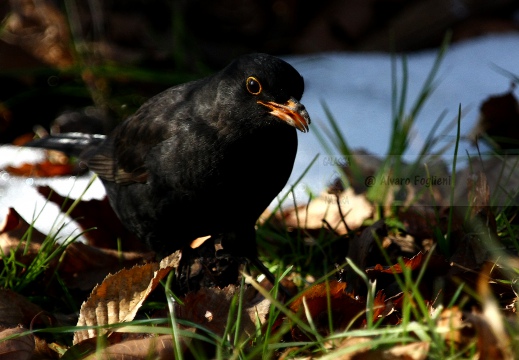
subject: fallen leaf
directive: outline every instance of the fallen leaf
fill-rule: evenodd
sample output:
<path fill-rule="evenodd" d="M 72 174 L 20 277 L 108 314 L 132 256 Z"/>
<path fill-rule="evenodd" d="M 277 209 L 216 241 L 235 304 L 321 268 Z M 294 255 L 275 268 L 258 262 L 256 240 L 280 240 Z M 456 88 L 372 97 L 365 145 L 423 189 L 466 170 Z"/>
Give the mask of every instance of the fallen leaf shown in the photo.
<path fill-rule="evenodd" d="M 119 343 L 113 344 L 103 349 L 97 350 L 92 354 L 84 358 L 86 360 L 98 360 L 100 356 L 103 358 L 114 360 L 137 359 L 175 359 L 175 351 L 172 336 L 170 335 L 160 335 L 142 339 L 124 341 Z M 184 348 L 179 351 L 184 353 L 186 346 L 183 341 L 180 341 Z"/>
<path fill-rule="evenodd" d="M 53 177 L 60 176 L 73 175 L 77 173 L 75 165 L 70 164 L 66 164 L 54 163 L 48 160 L 41 161 L 43 162 L 33 164 L 27 163 L 22 164 L 18 166 L 7 166 L 4 170 L 13 175 L 17 176 L 30 177 Z"/>
<path fill-rule="evenodd" d="M 87 240 L 90 245 L 101 248 L 118 249 L 118 244 L 120 243 L 124 251 L 147 251 L 145 244 L 129 231 L 125 227 L 113 210 L 106 196 L 101 200 L 92 199 L 87 201 L 80 201 L 71 212 L 70 216 L 75 219 L 83 230 L 88 230 L 83 235 Z M 37 189 L 39 193 L 62 208 L 67 200 L 49 187 L 40 185 Z"/>
<path fill-rule="evenodd" d="M 307 289 L 289 305 L 290 310 L 306 319 L 305 310 L 309 313 L 318 331 L 323 334 L 328 334 L 330 329 L 328 313 L 332 312 L 333 328 L 336 330 L 344 329 L 351 325 L 357 326 L 361 324 L 365 317 L 361 315 L 365 312 L 366 306 L 365 301 L 355 298 L 350 294 L 345 291 L 347 284 L 342 282 L 330 281 L 328 284 L 322 283 L 314 285 Z M 301 340 L 307 337 L 294 327 L 292 334 L 295 340 Z M 330 309 L 328 306 L 328 296 L 330 303 Z"/>
<path fill-rule="evenodd" d="M 35 229 L 23 219 L 21 217 L 13 208 L 9 208 L 5 219 L 0 230 L 0 248 L 3 254 L 9 254 L 14 250 L 17 261 L 23 264 L 30 264 L 39 251 L 42 243 L 45 240 L 46 236 Z M 30 242 L 27 243 L 25 235 L 30 228 L 31 232 Z"/>
<path fill-rule="evenodd" d="M 210 330 L 219 336 L 223 336 L 228 326 L 230 308 L 233 297 L 240 293 L 240 286 L 229 285 L 221 289 L 216 287 L 206 288 L 202 288 L 195 292 L 188 293 L 183 300 L 184 305 L 177 308 L 177 318 L 187 320 L 200 325 Z M 259 295 L 257 291 L 252 287 L 248 287 L 243 291 L 242 304 L 241 329 L 240 333 L 250 336 L 256 332 L 257 326 L 265 324 L 270 307 L 270 302 L 266 299 Z M 256 324 L 259 320 L 260 324 Z"/>
<path fill-rule="evenodd" d="M 35 346 L 34 335 L 29 335 L 18 336 L 7 340 L 3 340 L 8 337 L 13 336 L 23 333 L 28 330 L 18 327 L 14 328 L 10 328 L 0 331 L 0 359 L 15 359 L 20 360 L 31 359 L 32 357 Z"/>
<path fill-rule="evenodd" d="M 456 349 L 460 349 L 464 346 L 468 345 L 470 340 L 464 335 L 462 331 L 464 326 L 463 313 L 457 306 L 453 306 L 455 307 L 445 309 L 442 311 L 438 319 L 437 326 L 438 331 L 447 343 L 447 346 Z"/>
<path fill-rule="evenodd" d="M 364 194 L 356 194 L 351 187 L 338 194 L 322 193 L 320 196 L 313 199 L 307 205 L 303 205 L 283 211 L 281 215 L 275 215 L 281 217 L 280 221 L 286 224 L 287 227 L 309 229 L 315 230 L 322 228 L 325 222 L 330 225 L 337 234 L 347 234 L 346 223 L 349 229 L 356 229 L 360 227 L 366 219 L 371 218 L 373 211 L 373 206 L 366 198 Z"/>
<path fill-rule="evenodd" d="M 95 285 L 100 283 L 110 273 L 114 273 L 124 268 L 128 268 L 144 262 L 154 260 L 155 254 L 151 252 L 146 253 L 134 252 L 124 252 L 116 250 L 102 249 L 84 244 L 79 242 L 74 242 L 67 246 L 64 256 L 59 264 L 59 272 L 60 276 L 69 289 L 91 290 Z M 51 263 L 51 268 L 58 264 Z"/>
<path fill-rule="evenodd" d="M 48 326 L 55 322 L 54 317 L 48 313 L 44 313 L 42 308 L 34 304 L 25 297 L 9 289 L 0 289 L 0 323 L 9 326 L 15 326 L 21 324 L 28 328 L 32 325 L 43 325 Z"/>
<path fill-rule="evenodd" d="M 427 268 L 434 271 L 439 275 L 446 272 L 449 268 L 449 265 L 443 256 L 434 254 L 430 255 L 427 263 L 424 261 L 428 258 L 428 253 L 420 252 L 411 258 L 404 258 L 402 259 L 404 267 L 412 271 L 419 270 L 424 266 L 427 266 Z M 400 264 L 396 264 L 389 266 L 384 266 L 378 263 L 376 266 L 366 269 L 366 272 L 370 278 L 375 278 L 378 273 L 393 274 L 399 274 L 403 272 L 403 268 Z"/>
<path fill-rule="evenodd" d="M 38 59 L 46 64 L 60 68 L 66 68 L 71 66 L 74 62 L 70 47 L 70 39 L 69 28 L 66 20 L 63 14 L 54 6 L 52 2 L 27 1 L 23 2 L 14 2 L 9 15 L 4 21 L 4 30 L 1 35 L 0 38 L 10 44 L 18 46 Z"/>
<path fill-rule="evenodd" d="M 403 359 L 410 360 L 424 360 L 428 358 L 429 351 L 430 347 L 430 342 L 422 341 L 404 345 L 398 345 L 394 346 L 387 350 L 383 351 L 381 358 L 385 360 L 399 360 Z"/>
<path fill-rule="evenodd" d="M 130 269 L 124 269 L 113 275 L 108 275 L 102 283 L 94 288 L 88 299 L 83 303 L 81 307 L 77 326 L 101 326 L 130 321 L 134 318 L 138 310 L 151 292 L 157 287 L 159 283 L 178 263 L 180 259 L 180 252 L 178 251 L 159 264 L 155 263 L 150 263 L 145 265 L 135 266 Z M 82 341 L 109 332 L 105 329 L 96 330 L 94 329 L 74 332 L 74 337 L 73 344 L 77 344 Z"/>

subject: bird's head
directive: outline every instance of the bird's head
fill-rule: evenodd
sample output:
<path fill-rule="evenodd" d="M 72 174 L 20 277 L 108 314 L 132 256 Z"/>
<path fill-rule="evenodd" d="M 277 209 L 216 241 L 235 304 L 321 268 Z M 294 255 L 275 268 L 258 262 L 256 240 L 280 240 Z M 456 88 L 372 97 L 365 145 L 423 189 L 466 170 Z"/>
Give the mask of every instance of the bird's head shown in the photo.
<path fill-rule="evenodd" d="M 231 96 L 233 100 L 229 106 L 240 107 L 236 111 L 241 114 L 241 118 L 252 119 L 277 120 L 292 126 L 303 132 L 307 132 L 311 121 L 307 111 L 300 102 L 304 89 L 304 81 L 302 76 L 288 63 L 276 57 L 265 54 L 251 54 L 240 57 L 234 61 L 222 71 L 228 81 L 219 90 Z"/>

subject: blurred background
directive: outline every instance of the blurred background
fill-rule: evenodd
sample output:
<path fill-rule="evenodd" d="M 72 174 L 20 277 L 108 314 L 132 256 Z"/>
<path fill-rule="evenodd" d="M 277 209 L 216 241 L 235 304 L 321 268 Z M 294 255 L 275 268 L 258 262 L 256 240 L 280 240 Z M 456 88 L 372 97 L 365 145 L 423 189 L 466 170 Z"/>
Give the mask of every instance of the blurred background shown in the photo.
<path fill-rule="evenodd" d="M 2 0 L 0 4 L 0 16 L 3 20 L 0 35 L 0 143 L 10 143 L 32 132 L 36 126 L 46 130 L 106 133 L 119 121 L 130 114 L 149 97 L 168 87 L 218 70 L 239 54 L 253 52 L 264 52 L 283 56 L 345 51 L 354 52 L 407 52 L 438 47 L 447 31 L 452 31 L 453 43 L 487 34 L 519 31 L 519 2 L 511 0 L 324 0 L 317 1 L 285 0 L 82 0 Z"/>

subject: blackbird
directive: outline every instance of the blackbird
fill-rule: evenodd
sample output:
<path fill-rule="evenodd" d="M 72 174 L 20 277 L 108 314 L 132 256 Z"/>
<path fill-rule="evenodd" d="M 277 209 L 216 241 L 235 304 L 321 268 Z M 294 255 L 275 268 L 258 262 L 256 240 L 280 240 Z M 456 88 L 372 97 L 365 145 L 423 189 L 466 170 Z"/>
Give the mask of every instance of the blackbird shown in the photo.
<path fill-rule="evenodd" d="M 160 255 L 167 255 L 190 244 L 195 239 L 206 235 L 221 236 L 223 250 L 229 255 L 250 259 L 272 282 L 273 276 L 257 259 L 255 224 L 257 219 L 286 184 L 292 171 L 298 145 L 297 130 L 305 132 L 309 131 L 310 117 L 300 101 L 304 90 L 304 79 L 289 63 L 268 54 L 249 54 L 236 59 L 221 71 L 205 78 L 172 87 L 148 100 L 130 117 L 123 122 L 108 136 L 73 133 L 49 136 L 32 142 L 29 146 L 60 150 L 79 157 L 102 180 L 112 207 L 124 225 Z"/>

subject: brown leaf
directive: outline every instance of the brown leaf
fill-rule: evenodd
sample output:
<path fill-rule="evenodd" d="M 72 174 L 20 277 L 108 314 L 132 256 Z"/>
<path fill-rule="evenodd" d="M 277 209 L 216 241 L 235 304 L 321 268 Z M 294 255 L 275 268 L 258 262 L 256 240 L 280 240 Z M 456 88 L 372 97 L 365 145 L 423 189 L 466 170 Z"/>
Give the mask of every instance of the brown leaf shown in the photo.
<path fill-rule="evenodd" d="M 18 337 L 13 338 L 8 340 L 2 340 L 8 337 L 23 333 L 27 330 L 17 327 L 15 328 L 11 328 L 0 331 L 0 359 L 16 359 L 18 360 L 31 359 L 32 357 L 35 346 L 34 337 L 33 335 L 26 335 Z"/>
<path fill-rule="evenodd" d="M 57 266 L 59 274 L 69 288 L 85 290 L 89 290 L 104 279 L 109 273 L 118 271 L 122 268 L 131 266 L 154 258 L 154 253 L 135 253 L 95 248 L 78 242 L 74 242 L 66 247 L 64 256 L 61 260 L 59 256 L 53 259 L 48 265 L 45 273 L 50 275 L 43 279 L 52 279 Z M 32 262 L 40 250 L 42 242 L 45 240 L 46 236 L 35 229 L 31 229 L 31 239 L 30 243 L 21 240 L 30 227 L 19 215 L 14 209 L 10 208 L 2 227 L 8 231 L 0 232 L 0 248 L 5 255 L 15 250 L 15 257 L 18 263 L 28 265 Z M 22 272 L 23 267 L 19 267 Z"/>
<path fill-rule="evenodd" d="M 430 343 L 426 342 L 414 342 L 409 344 L 392 346 L 388 349 L 379 348 L 373 349 L 373 342 L 374 338 L 366 337 L 347 337 L 338 342 L 336 341 L 330 344 L 325 343 L 325 347 L 334 347 L 328 354 L 328 357 L 332 356 L 336 360 L 391 360 L 422 360 L 427 358 L 429 351 Z"/>
<path fill-rule="evenodd" d="M 286 210 L 282 213 L 280 221 L 286 224 L 286 227 L 311 229 L 315 230 L 323 227 L 324 221 L 328 224 L 339 234 L 347 234 L 347 229 L 345 224 L 352 229 L 356 229 L 360 227 L 364 221 L 372 216 L 373 210 L 373 206 L 369 203 L 364 194 L 356 194 L 351 187 L 336 195 L 335 194 L 323 193 L 319 197 L 312 199 L 308 205 L 302 205 L 295 208 Z"/>
<path fill-rule="evenodd" d="M 54 163 L 48 160 L 41 161 L 43 162 L 33 164 L 25 163 L 18 166 L 8 166 L 4 169 L 12 175 L 18 176 L 31 177 L 54 177 L 59 176 L 72 175 L 76 173 L 76 169 L 74 165 L 70 164 L 66 164 Z"/>
<path fill-rule="evenodd" d="M 4 219 L 0 225 L 0 233 L 3 233 L 11 231 L 17 228 L 20 224 L 21 219 L 19 215 L 13 208 L 9 208 L 7 213 Z"/>
<path fill-rule="evenodd" d="M 77 326 L 90 326 L 114 324 L 133 320 L 138 310 L 147 297 L 151 292 L 159 283 L 178 263 L 180 259 L 180 252 L 176 252 L 168 257 L 169 262 L 163 260 L 160 265 L 156 263 L 151 263 L 139 266 L 135 266 L 130 269 L 124 269 L 113 275 L 108 275 L 102 283 L 94 288 L 89 298 L 81 306 L 79 318 Z M 107 332 L 109 330 L 92 330 L 86 330 L 75 332 L 73 343 L 76 344 L 82 341 Z"/>
<path fill-rule="evenodd" d="M 10 326 L 15 326 L 19 324 L 22 324 L 27 327 L 31 326 L 31 324 L 37 324 L 42 323 L 45 325 L 50 325 L 54 319 L 48 314 L 43 312 L 41 308 L 31 302 L 23 296 L 9 289 L 0 289 L 0 323 Z"/>
<path fill-rule="evenodd" d="M 434 254 L 429 257 L 429 262 L 425 264 L 425 260 L 427 257 L 427 253 L 420 252 L 411 258 L 403 258 L 404 267 L 412 271 L 419 270 L 422 266 L 426 266 L 429 268 L 439 273 L 437 274 L 443 273 L 448 270 L 449 265 L 442 256 Z M 378 273 L 393 274 L 399 274 L 403 272 L 403 268 L 400 264 L 396 264 L 389 266 L 383 266 L 378 263 L 375 267 L 366 269 L 366 273 L 373 279 Z"/>
<path fill-rule="evenodd" d="M 11 1 L 12 6 L 11 12 L 4 23 L 4 30 L 1 35 L 1 39 L 9 43 L 20 47 L 41 61 L 49 65 L 61 68 L 68 67 L 73 64 L 73 58 L 70 49 L 70 36 L 66 19 L 60 11 L 54 6 L 52 2 L 44 1 Z"/>
<path fill-rule="evenodd" d="M 366 306 L 365 302 L 354 298 L 352 295 L 345 292 L 346 287 L 346 283 L 334 281 L 330 281 L 327 289 L 326 282 L 312 286 L 305 291 L 288 306 L 294 312 L 305 316 L 305 303 L 312 319 L 318 330 L 325 335 L 329 332 L 328 312 L 332 312 L 333 325 L 335 330 L 344 329 L 353 321 L 358 326 L 362 321 L 364 317 L 358 315 L 364 312 Z M 294 338 L 300 340 L 304 338 L 303 334 L 299 333 L 297 329 L 294 329 L 292 334 Z M 330 310 L 328 307 L 328 295 L 330 299 Z"/>
<path fill-rule="evenodd" d="M 12 208 L 9 208 L 5 219 L 3 223 L 3 228 L 0 232 L 0 248 L 4 254 L 8 254 L 12 251 L 15 251 L 17 261 L 24 264 L 29 264 L 40 249 L 41 243 L 45 240 L 46 236 L 33 228 L 31 230 L 31 234 L 30 243 L 24 242 L 20 243 L 24 236 L 31 226 L 21 218 L 19 214 Z"/>
<path fill-rule="evenodd" d="M 222 289 L 214 287 L 208 288 L 202 288 L 195 292 L 188 293 L 184 299 L 184 306 L 177 307 L 177 317 L 181 319 L 188 320 L 201 325 L 222 337 L 228 324 L 228 317 L 232 298 L 240 292 L 240 286 L 229 285 Z M 261 326 L 266 320 L 270 306 L 270 302 L 258 294 L 254 287 L 249 287 L 243 291 L 243 311 L 241 319 L 241 332 L 250 335 L 254 334 L 256 330 L 256 324 L 259 319 Z"/>
<path fill-rule="evenodd" d="M 378 291 L 374 299 L 373 318 L 374 321 L 376 321 L 383 316 L 386 311 L 385 295 L 383 291 Z M 391 311 L 392 309 L 388 310 Z"/>
<path fill-rule="evenodd" d="M 423 341 L 404 345 L 398 345 L 391 348 L 382 352 L 382 359 L 387 360 L 399 360 L 403 359 L 410 360 L 424 360 L 428 358 L 430 343 Z"/>
<path fill-rule="evenodd" d="M 102 248 L 118 249 L 119 239 L 124 251 L 147 251 L 145 244 L 129 231 L 124 226 L 113 210 L 106 196 L 101 200 L 93 199 L 79 202 L 71 212 L 70 216 L 75 219 L 83 230 L 89 230 L 83 234 L 90 245 Z M 39 186 L 37 189 L 39 193 L 62 208 L 67 199 L 63 197 L 47 186 Z"/>
<path fill-rule="evenodd" d="M 115 250 L 102 249 L 83 244 L 75 241 L 66 248 L 64 257 L 59 265 L 59 274 L 68 287 L 72 289 L 89 290 L 101 282 L 110 273 L 114 273 L 126 267 L 127 268 L 154 259 L 154 253 L 145 253 L 123 252 Z M 52 262 L 51 266 L 55 265 Z"/>
<path fill-rule="evenodd" d="M 445 340 L 448 346 L 455 349 L 460 349 L 468 344 L 471 339 L 467 339 L 462 330 L 464 325 L 463 320 L 463 312 L 459 308 L 455 306 L 455 307 L 444 309 L 439 317 L 437 325 L 439 332 Z"/>
<path fill-rule="evenodd" d="M 501 344 L 509 339 L 498 339 L 495 332 L 494 332 L 491 324 L 491 320 L 479 314 L 474 313 L 467 315 L 466 322 L 475 328 L 477 335 L 477 346 L 480 359 L 490 359 L 494 360 L 509 359 L 513 359 L 510 353 L 510 346 L 502 347 Z"/>
<path fill-rule="evenodd" d="M 335 359 L 344 360 L 367 359 L 372 359 L 369 356 L 370 349 L 372 345 L 370 342 L 372 339 L 368 337 L 349 337 L 342 340 L 338 346 L 336 352 L 340 353 L 342 349 L 350 349 L 354 346 L 355 350 L 350 350 L 345 354 L 340 355 L 336 355 Z M 380 354 L 377 354 L 377 358 L 380 359 Z"/>
<path fill-rule="evenodd" d="M 147 338 L 125 341 L 113 344 L 101 350 L 97 349 L 94 353 L 82 359 L 89 360 L 108 359 L 112 360 L 139 359 L 175 359 L 175 354 L 172 336 L 170 335 L 161 335 Z M 186 345 L 182 342 L 180 343 L 185 346 L 181 351 L 185 349 Z"/>

